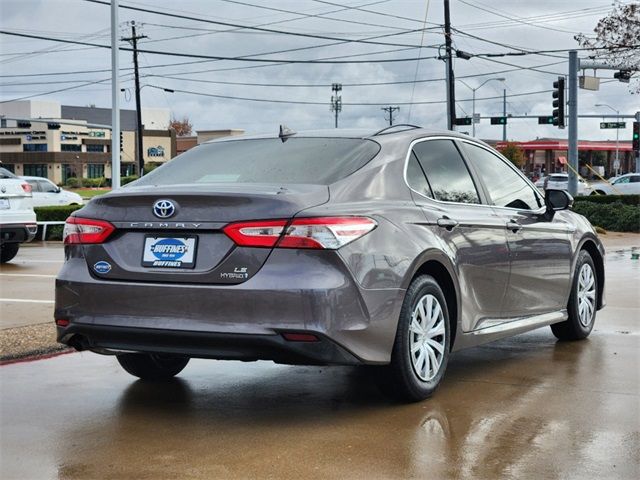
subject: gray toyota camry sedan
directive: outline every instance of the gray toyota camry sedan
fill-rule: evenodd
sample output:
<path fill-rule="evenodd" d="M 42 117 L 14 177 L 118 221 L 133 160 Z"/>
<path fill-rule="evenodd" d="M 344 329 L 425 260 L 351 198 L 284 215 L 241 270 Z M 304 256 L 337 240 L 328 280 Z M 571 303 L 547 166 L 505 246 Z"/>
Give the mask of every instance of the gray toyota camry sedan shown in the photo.
<path fill-rule="evenodd" d="M 481 141 L 451 132 L 435 132 L 407 125 L 391 127 L 377 132 L 338 130 L 295 133 L 286 129 L 272 136 L 236 137 L 202 144 L 179 156 L 130 185 L 91 201 L 67 220 L 64 235 L 66 261 L 57 278 L 55 314 L 58 340 L 79 350 L 115 355 L 124 370 L 140 378 L 159 380 L 177 375 L 192 358 L 272 361 L 289 364 L 376 365 L 388 390 L 409 401 L 430 397 L 443 378 L 451 352 L 548 325 L 559 340 L 583 340 L 593 329 L 596 312 L 604 306 L 604 249 L 587 219 L 571 211 L 572 198 L 564 191 L 547 191 L 545 198 L 509 161 Z"/>

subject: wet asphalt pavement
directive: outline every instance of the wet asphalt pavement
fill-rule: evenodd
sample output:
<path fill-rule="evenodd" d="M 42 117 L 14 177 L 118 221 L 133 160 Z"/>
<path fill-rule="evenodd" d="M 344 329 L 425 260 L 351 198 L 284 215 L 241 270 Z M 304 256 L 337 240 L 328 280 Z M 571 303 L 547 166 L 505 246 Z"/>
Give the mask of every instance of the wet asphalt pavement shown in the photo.
<path fill-rule="evenodd" d="M 4 479 L 173 478 L 529 478 L 541 479 L 640 478 L 640 261 L 630 261 L 630 251 L 608 254 L 608 306 L 598 314 L 595 330 L 586 342 L 558 343 L 548 328 L 454 354 L 443 384 L 432 399 L 409 406 L 390 402 L 375 389 L 369 369 L 340 367 L 289 367 L 266 362 L 248 363 L 195 360 L 172 382 L 163 384 L 137 381 L 122 371 L 113 358 L 87 353 L 73 353 L 49 359 L 0 367 L 1 410 L 0 451 L 0 477 Z"/>

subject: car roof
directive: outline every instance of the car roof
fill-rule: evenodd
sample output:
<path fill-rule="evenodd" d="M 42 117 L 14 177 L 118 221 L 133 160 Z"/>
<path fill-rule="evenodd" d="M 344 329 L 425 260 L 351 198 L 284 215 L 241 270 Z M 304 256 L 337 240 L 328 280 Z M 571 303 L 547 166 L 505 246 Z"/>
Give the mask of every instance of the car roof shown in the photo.
<path fill-rule="evenodd" d="M 432 136 L 447 136 L 473 140 L 483 143 L 479 140 L 464 134 L 452 131 L 444 130 L 429 129 L 411 125 L 398 124 L 393 126 L 375 130 L 371 129 L 328 129 L 306 130 L 295 132 L 284 138 L 337 138 L 370 139 L 381 143 L 388 139 L 397 139 L 403 137 L 410 141 L 414 139 Z M 278 131 L 271 134 L 246 135 L 225 137 L 204 142 L 205 144 L 247 140 L 279 138 Z"/>
<path fill-rule="evenodd" d="M 20 176 L 19 178 L 30 180 L 45 180 L 50 181 L 49 179 L 45 177 L 31 176 Z"/>

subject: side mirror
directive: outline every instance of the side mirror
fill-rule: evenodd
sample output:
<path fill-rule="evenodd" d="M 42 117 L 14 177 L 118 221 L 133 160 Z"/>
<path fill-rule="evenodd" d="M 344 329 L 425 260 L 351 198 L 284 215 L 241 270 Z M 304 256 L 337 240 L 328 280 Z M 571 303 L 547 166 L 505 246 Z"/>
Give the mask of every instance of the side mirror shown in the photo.
<path fill-rule="evenodd" d="M 545 190 L 545 203 L 547 207 L 547 210 L 553 212 L 562 210 L 566 210 L 572 207 L 573 203 L 573 198 L 567 191 L 563 190 Z"/>
<path fill-rule="evenodd" d="M 61 193 L 62 190 L 60 186 L 59 188 L 57 185 L 55 192 L 56 193 Z"/>

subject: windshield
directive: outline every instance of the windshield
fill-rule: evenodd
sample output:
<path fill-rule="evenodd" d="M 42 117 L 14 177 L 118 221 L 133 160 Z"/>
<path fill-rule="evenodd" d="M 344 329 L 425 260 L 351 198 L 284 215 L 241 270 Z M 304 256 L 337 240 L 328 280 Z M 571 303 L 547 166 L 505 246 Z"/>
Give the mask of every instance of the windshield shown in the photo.
<path fill-rule="evenodd" d="M 369 140 L 346 138 L 290 138 L 283 142 L 278 138 L 227 141 L 200 145 L 188 151 L 146 175 L 141 179 L 131 184 L 136 186 L 155 185 L 229 183 L 323 184 L 328 185 L 351 174 L 366 164 L 378 153 L 380 146 L 375 142 Z"/>
<path fill-rule="evenodd" d="M 2 167 L 0 167 L 0 178 L 4 179 L 8 179 L 10 178 L 14 179 L 18 178 L 18 177 L 8 170 Z"/>

